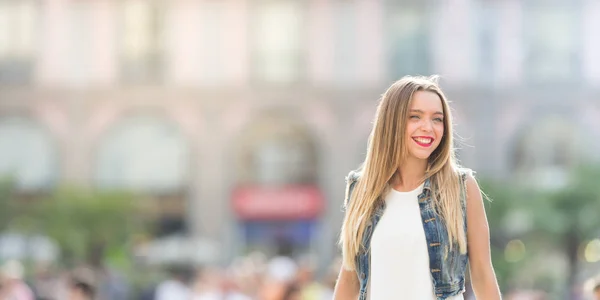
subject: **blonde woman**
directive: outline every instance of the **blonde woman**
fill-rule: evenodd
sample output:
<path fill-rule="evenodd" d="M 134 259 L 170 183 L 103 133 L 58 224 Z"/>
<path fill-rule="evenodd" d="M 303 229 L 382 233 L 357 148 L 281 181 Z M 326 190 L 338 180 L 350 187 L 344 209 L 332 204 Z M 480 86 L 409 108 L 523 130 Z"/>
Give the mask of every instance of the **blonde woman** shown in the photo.
<path fill-rule="evenodd" d="M 490 257 L 489 232 L 480 189 L 470 170 L 459 167 L 454 156 L 451 113 L 447 101 L 435 77 L 404 77 L 392 85 L 384 94 L 378 106 L 365 160 L 360 170 L 348 174 L 345 205 L 346 210 L 340 238 L 343 256 L 343 265 L 336 284 L 334 300 L 357 299 L 401 299 L 420 300 L 441 299 L 462 300 L 465 287 L 465 271 L 469 263 L 472 284 L 477 299 L 491 300 L 500 299 L 500 294 Z"/>

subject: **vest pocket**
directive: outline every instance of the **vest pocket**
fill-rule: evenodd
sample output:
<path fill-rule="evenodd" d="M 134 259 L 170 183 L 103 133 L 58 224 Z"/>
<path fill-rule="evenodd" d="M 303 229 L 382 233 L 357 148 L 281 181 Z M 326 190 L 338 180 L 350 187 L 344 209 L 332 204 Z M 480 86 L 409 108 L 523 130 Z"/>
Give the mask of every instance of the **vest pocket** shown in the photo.
<path fill-rule="evenodd" d="M 357 272 L 356 270 L 357 275 L 360 285 L 360 291 L 361 295 L 365 294 L 368 288 L 368 282 L 370 266 L 369 265 L 369 254 L 367 253 L 363 253 L 358 255 L 357 256 Z M 365 298 L 361 298 L 359 299 L 363 299 Z"/>

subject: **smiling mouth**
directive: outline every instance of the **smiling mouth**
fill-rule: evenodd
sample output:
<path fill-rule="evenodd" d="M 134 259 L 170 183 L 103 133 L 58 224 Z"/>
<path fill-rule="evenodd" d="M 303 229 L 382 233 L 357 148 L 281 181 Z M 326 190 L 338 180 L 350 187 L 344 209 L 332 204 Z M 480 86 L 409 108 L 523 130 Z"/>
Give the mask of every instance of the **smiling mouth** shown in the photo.
<path fill-rule="evenodd" d="M 433 144 L 433 140 L 435 139 L 428 137 L 413 137 L 413 140 L 419 145 L 423 147 L 429 147 Z"/>

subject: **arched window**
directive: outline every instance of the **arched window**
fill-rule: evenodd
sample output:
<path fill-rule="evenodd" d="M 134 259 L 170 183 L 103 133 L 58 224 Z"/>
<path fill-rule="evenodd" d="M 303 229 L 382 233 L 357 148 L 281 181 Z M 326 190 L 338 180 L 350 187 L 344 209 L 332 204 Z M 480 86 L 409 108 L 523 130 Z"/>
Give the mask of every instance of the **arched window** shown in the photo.
<path fill-rule="evenodd" d="M 315 145 L 313 140 L 304 124 L 296 123 L 283 116 L 275 116 L 271 115 L 262 117 L 247 128 L 242 137 L 240 143 L 239 167 L 240 182 L 245 183 L 264 185 L 310 184 L 316 183 L 317 177 L 317 161 Z"/>
<path fill-rule="evenodd" d="M 302 46 L 305 41 L 303 38 L 306 26 L 304 1 L 292 0 L 262 0 L 253 2 L 251 30 L 253 71 L 258 81 L 269 83 L 293 83 L 303 79 L 304 52 Z"/>
<path fill-rule="evenodd" d="M 59 167 L 57 151 L 49 134 L 41 127 L 37 124 L 27 119 L 18 117 L 4 117 L 0 119 L 0 176 L 14 180 L 16 186 L 19 190 L 27 193 L 32 192 L 36 193 L 41 190 L 45 190 L 55 185 L 59 178 Z"/>
<path fill-rule="evenodd" d="M 175 231 L 185 230 L 185 225 L 186 198 L 189 174 L 190 156 L 188 144 L 180 130 L 175 124 L 156 118 L 148 116 L 129 117 L 110 130 L 100 144 L 97 153 L 94 172 L 94 179 L 97 187 L 107 189 L 131 190 L 145 195 L 150 198 L 150 214 L 160 220 L 159 233 L 169 233 Z"/>
<path fill-rule="evenodd" d="M 160 11 L 165 11 L 158 1 L 150 0 L 126 0 L 119 1 L 120 15 L 119 24 L 120 28 L 119 33 L 119 40 L 122 80 L 128 83 L 155 82 L 161 78 L 161 74 L 163 45 L 163 29 L 164 21 Z"/>
<path fill-rule="evenodd" d="M 430 70 L 430 57 L 431 53 L 429 41 L 430 39 L 430 12 L 425 6 L 418 4 L 407 4 L 394 1 L 385 1 L 387 7 L 385 14 L 384 25 L 387 30 L 387 43 L 389 74 L 390 78 L 395 80 L 400 78 L 405 75 L 424 74 L 429 74 Z"/>
<path fill-rule="evenodd" d="M 29 83 L 31 79 L 37 40 L 36 32 L 38 32 L 39 8 L 40 4 L 38 1 L 26 0 L 20 1 L 0 1 L 0 84 L 22 84 Z"/>
<path fill-rule="evenodd" d="M 527 178 L 527 182 L 529 182 L 543 188 L 558 188 L 566 183 L 568 169 L 572 167 L 576 164 L 575 147 L 578 145 L 576 131 L 572 125 L 562 118 L 550 116 L 536 122 L 531 126 L 522 131 L 516 142 L 512 157 L 512 168 L 516 175 L 522 178 Z"/>

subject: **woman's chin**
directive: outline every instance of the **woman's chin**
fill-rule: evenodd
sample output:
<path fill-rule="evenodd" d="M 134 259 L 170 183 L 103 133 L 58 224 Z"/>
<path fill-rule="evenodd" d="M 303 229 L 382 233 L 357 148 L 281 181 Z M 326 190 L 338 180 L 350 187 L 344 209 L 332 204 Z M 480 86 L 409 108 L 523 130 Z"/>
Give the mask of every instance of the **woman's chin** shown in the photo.
<path fill-rule="evenodd" d="M 411 156 L 412 157 L 417 160 L 428 160 L 430 156 L 430 153 L 412 153 Z"/>

